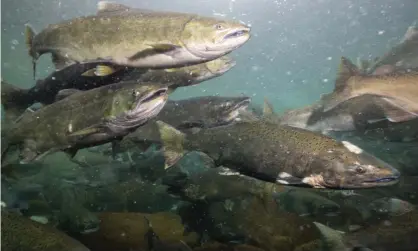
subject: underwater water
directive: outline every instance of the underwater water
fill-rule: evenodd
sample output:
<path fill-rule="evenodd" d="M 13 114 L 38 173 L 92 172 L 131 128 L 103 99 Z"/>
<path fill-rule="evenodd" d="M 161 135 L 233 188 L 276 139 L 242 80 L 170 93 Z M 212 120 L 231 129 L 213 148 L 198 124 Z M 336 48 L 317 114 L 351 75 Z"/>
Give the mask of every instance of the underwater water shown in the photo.
<path fill-rule="evenodd" d="M 418 40 L 418 0 L 396 0 L 363 1 L 357 0 L 257 0 L 172 0 L 114 1 L 123 6 L 107 5 L 109 13 L 97 14 L 99 1 L 3 0 L 1 5 L 2 147 L 2 250 L 156 250 L 161 251 L 194 250 L 251 250 L 280 251 L 313 250 L 352 251 L 356 250 L 391 251 L 418 250 L 414 237 L 418 234 Z M 206 64 L 225 55 L 236 62 L 225 71 L 204 81 L 196 80 L 202 69 L 179 74 L 176 69 L 189 65 Z M 157 69 L 137 66 L 151 61 L 157 65 L 170 56 L 170 61 L 190 59 L 187 65 L 165 65 Z M 62 68 L 72 70 L 66 76 L 52 61 L 49 52 L 75 61 Z M 58 29 L 53 25 L 49 34 L 43 33 L 47 26 L 93 14 L 100 20 L 72 21 Z M 212 58 L 202 57 L 229 42 L 235 44 Z M 118 75 L 117 80 L 98 73 L 101 65 L 108 65 L 109 76 Z M 36 52 L 36 81 L 28 45 Z M 180 17 L 164 16 L 165 11 L 181 13 Z M 217 19 L 192 23 L 199 17 L 209 17 Z M 26 108 L 40 103 L 42 107 L 29 112 Z M 132 74 L 131 69 L 145 69 L 146 73 Z M 158 85 L 147 86 L 145 75 Z M 155 71 L 169 69 L 162 78 Z M 81 75 L 92 69 L 94 76 Z M 30 38 L 27 23 L 35 34 Z M 218 20 L 228 20 L 218 27 Z"/>

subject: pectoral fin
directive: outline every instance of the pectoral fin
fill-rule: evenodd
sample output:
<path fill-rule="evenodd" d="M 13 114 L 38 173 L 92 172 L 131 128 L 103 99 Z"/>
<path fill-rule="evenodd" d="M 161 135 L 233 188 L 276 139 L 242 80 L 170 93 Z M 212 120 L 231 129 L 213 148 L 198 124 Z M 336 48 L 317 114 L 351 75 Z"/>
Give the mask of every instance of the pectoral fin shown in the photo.
<path fill-rule="evenodd" d="M 321 101 L 323 109 L 323 113 L 331 110 L 336 107 L 342 103 L 359 96 L 358 95 L 352 94 L 349 89 L 339 92 L 334 92 L 330 94 L 325 95 L 321 97 Z"/>
<path fill-rule="evenodd" d="M 382 98 L 382 100 L 386 101 L 388 105 L 384 104 L 381 104 L 382 109 L 383 109 L 388 120 L 392 122 L 402 122 L 410 120 L 418 117 L 418 110 L 407 110 L 409 105 L 399 100 L 392 99 L 388 98 Z"/>
<path fill-rule="evenodd" d="M 168 68 L 163 70 L 166 72 L 175 72 L 179 69 L 175 68 Z"/>
<path fill-rule="evenodd" d="M 276 179 L 276 183 L 284 185 L 304 185 L 304 183 L 301 178 L 299 178 L 292 176 L 292 175 L 285 172 L 281 172 Z"/>
<path fill-rule="evenodd" d="M 15 120 L 13 123 L 17 123 L 19 121 L 25 116 L 29 114 L 35 113 L 34 112 L 38 109 L 36 109 L 29 107 L 27 108 L 26 108 L 24 112 L 17 118 Z"/>
<path fill-rule="evenodd" d="M 62 89 L 64 90 L 60 90 L 55 97 L 55 101 L 58 101 L 63 99 L 76 93 L 81 92 L 83 91 L 76 89 Z"/>
<path fill-rule="evenodd" d="M 23 147 L 20 153 L 20 164 L 27 164 L 31 162 L 38 161 L 40 160 L 47 155 L 52 153 L 58 151 L 57 149 L 53 148 L 41 153 L 37 151 L 36 142 L 33 140 L 26 140 L 23 145 Z"/>
<path fill-rule="evenodd" d="M 393 109 L 389 111 L 386 111 L 385 113 L 387 118 L 390 122 L 394 122 L 395 123 L 408 121 L 417 117 L 418 117 L 416 114 L 407 112 L 399 109 L 397 110 Z"/>
<path fill-rule="evenodd" d="M 385 118 L 380 118 L 382 119 L 371 119 L 367 120 L 367 123 L 370 124 L 374 124 L 379 123 L 383 121 L 387 121 L 389 119 Z"/>
<path fill-rule="evenodd" d="M 178 47 L 174 45 L 170 44 L 157 44 L 153 45 L 149 45 L 152 47 L 144 50 L 143 50 L 128 58 L 131 61 L 139 60 L 140 59 L 155 55 L 169 53 L 167 52 L 171 52 L 177 49 Z"/>
<path fill-rule="evenodd" d="M 90 127 L 83 129 L 77 131 L 69 134 L 69 137 L 79 138 L 83 138 L 94 134 L 101 133 L 103 132 L 103 128 L 94 126 L 93 126 L 91 127 Z"/>
<path fill-rule="evenodd" d="M 70 148 L 65 150 L 62 152 L 66 153 L 69 158 L 69 159 L 73 159 L 77 153 L 78 151 L 79 150 L 74 148 Z"/>
<path fill-rule="evenodd" d="M 111 142 L 112 154 L 112 159 L 115 160 L 116 160 L 117 153 L 121 152 L 121 140 L 114 140 Z"/>
<path fill-rule="evenodd" d="M 19 163 L 22 164 L 27 164 L 33 161 L 37 158 L 38 155 L 39 154 L 34 151 L 32 151 L 28 149 L 23 149 L 20 155 L 20 159 Z"/>
<path fill-rule="evenodd" d="M 99 76 L 97 77 L 102 77 L 110 75 L 116 72 L 116 71 L 117 70 L 112 67 L 104 65 L 97 65 L 96 67 L 89 70 L 88 70 L 82 74 L 81 75 L 81 76 L 90 77 L 94 77 Z"/>

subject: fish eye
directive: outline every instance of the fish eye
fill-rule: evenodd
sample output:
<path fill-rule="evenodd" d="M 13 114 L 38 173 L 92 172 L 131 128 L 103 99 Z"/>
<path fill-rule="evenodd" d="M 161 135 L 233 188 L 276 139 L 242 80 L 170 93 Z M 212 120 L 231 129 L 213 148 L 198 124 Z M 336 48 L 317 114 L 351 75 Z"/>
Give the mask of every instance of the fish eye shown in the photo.
<path fill-rule="evenodd" d="M 223 28 L 222 24 L 216 24 L 215 27 L 217 30 L 222 30 Z"/>
<path fill-rule="evenodd" d="M 193 77 L 199 77 L 199 73 L 197 72 L 190 72 L 190 76 Z"/>
<path fill-rule="evenodd" d="M 138 97 L 140 93 L 139 91 L 135 90 L 133 90 L 132 94 L 134 97 Z"/>
<path fill-rule="evenodd" d="M 363 167 L 359 166 L 357 167 L 356 167 L 355 171 L 358 173 L 365 173 L 366 169 Z"/>

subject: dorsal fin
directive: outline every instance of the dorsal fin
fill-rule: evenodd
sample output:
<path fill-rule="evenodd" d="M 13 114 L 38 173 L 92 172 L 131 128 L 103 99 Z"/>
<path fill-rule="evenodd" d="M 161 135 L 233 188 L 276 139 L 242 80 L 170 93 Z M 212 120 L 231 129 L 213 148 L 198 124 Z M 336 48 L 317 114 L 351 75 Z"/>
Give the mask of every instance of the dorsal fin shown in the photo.
<path fill-rule="evenodd" d="M 110 1 L 99 1 L 97 5 L 97 13 L 98 15 L 103 14 L 114 13 L 128 11 L 132 8 L 131 7 L 121 4 Z"/>
<path fill-rule="evenodd" d="M 371 61 L 357 57 L 357 63 L 356 63 L 359 70 L 363 71 L 361 72 L 366 72 L 367 70 L 370 66 Z"/>
<path fill-rule="evenodd" d="M 263 111 L 263 116 L 275 115 L 273 114 L 275 114 L 274 109 L 272 105 L 267 98 L 264 98 Z"/>
<path fill-rule="evenodd" d="M 131 11 L 146 13 L 153 12 L 152 10 L 136 8 L 133 8 L 126 5 L 117 3 L 110 1 L 99 1 L 97 5 L 97 15 L 106 15 L 117 14 L 127 12 L 133 12 Z"/>
<path fill-rule="evenodd" d="M 70 96 L 76 93 L 83 92 L 83 91 L 76 89 L 64 89 L 60 90 L 56 95 L 55 98 L 55 102 L 59 101 L 68 97 L 69 96 Z"/>
<path fill-rule="evenodd" d="M 274 108 L 267 98 L 264 99 L 263 109 L 263 113 L 260 119 L 263 121 L 271 123 L 279 123 L 281 119 L 276 113 L 274 110 Z"/>
<path fill-rule="evenodd" d="M 353 64 L 348 58 L 342 57 L 341 58 L 341 59 L 338 71 L 337 77 L 335 81 L 335 86 L 334 91 L 338 91 L 343 89 L 349 78 L 353 76 L 359 75 L 361 74 L 359 70 L 356 65 Z"/>
<path fill-rule="evenodd" d="M 413 25 L 409 27 L 408 28 L 401 42 L 401 43 L 407 41 L 413 40 L 417 40 L 418 38 L 418 27 L 417 27 L 414 25 Z"/>

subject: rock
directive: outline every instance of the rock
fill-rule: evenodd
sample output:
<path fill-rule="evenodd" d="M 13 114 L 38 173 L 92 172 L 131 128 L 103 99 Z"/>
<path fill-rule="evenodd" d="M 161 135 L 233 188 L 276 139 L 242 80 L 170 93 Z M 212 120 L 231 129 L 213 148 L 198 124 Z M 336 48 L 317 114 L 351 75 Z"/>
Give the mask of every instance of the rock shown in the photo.
<path fill-rule="evenodd" d="M 16 213 L 6 212 L 2 212 L 1 223 L 1 250 L 8 251 L 14 251 L 18 250 L 33 251 L 89 251 L 89 249 L 76 240 L 59 231 L 53 227 L 36 222 L 22 216 Z"/>
<path fill-rule="evenodd" d="M 147 250 L 149 242 L 146 236 L 150 229 L 147 220 L 149 220 L 153 230 L 158 237 L 160 241 L 168 243 L 182 241 L 191 246 L 195 246 L 198 241 L 198 235 L 193 232 L 186 234 L 185 227 L 182 223 L 181 219 L 178 215 L 171 213 L 163 212 L 154 214 L 132 213 L 97 213 L 101 221 L 100 228 L 97 232 L 83 235 L 79 238 L 84 244 L 94 250 L 108 251 L 121 250 Z"/>

